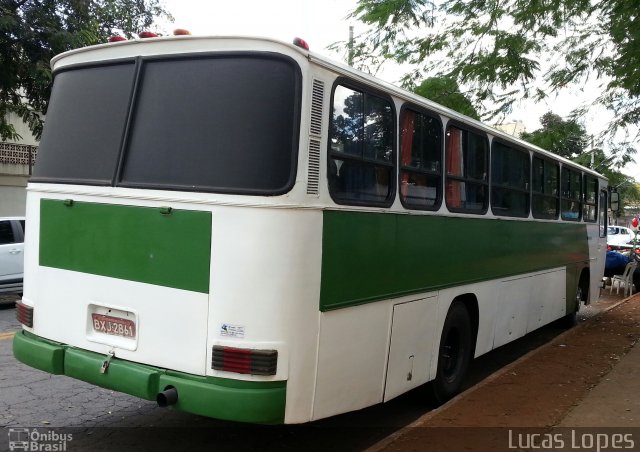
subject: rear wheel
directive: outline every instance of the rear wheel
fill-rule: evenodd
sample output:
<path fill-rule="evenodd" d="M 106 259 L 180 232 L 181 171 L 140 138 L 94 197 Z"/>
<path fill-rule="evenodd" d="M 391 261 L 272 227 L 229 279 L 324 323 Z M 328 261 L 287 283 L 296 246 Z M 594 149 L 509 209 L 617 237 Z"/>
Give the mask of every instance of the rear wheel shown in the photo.
<path fill-rule="evenodd" d="M 570 328 L 578 324 L 577 314 L 579 310 L 582 303 L 584 303 L 588 295 L 589 285 L 589 279 L 586 272 L 582 272 L 576 291 L 575 298 L 576 308 L 575 312 L 566 315 L 563 319 L 563 323 L 566 328 Z"/>
<path fill-rule="evenodd" d="M 464 304 L 456 301 L 450 307 L 444 324 L 440 342 L 436 377 L 432 384 L 434 399 L 439 403 L 444 403 L 458 393 L 469 366 L 472 356 L 472 332 L 470 316 Z"/>

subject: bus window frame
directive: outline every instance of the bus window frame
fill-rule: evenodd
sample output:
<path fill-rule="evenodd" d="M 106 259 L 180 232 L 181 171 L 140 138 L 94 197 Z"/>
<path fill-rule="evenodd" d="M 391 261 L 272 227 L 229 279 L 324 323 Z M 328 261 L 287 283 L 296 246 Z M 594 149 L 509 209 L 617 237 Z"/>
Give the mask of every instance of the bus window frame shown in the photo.
<path fill-rule="evenodd" d="M 443 184 L 445 172 L 444 164 L 445 154 L 445 136 L 443 122 L 439 114 L 435 112 L 411 102 L 406 102 L 401 106 L 398 118 L 398 145 L 397 184 L 400 202 L 404 208 L 409 210 L 436 211 L 441 208 L 444 197 L 444 184 Z M 403 114 L 407 109 L 435 120 L 440 128 L 439 169 L 436 171 L 424 170 L 409 166 L 402 166 L 402 130 L 401 121 Z M 420 206 L 406 201 L 405 196 L 402 195 L 401 180 L 403 171 L 426 176 L 434 176 L 438 178 L 438 184 L 436 196 L 436 200 L 433 206 Z"/>
<path fill-rule="evenodd" d="M 398 160 L 398 115 L 394 100 L 392 96 L 367 84 L 357 82 L 347 77 L 342 76 L 335 79 L 332 85 L 329 108 L 329 122 L 327 134 L 327 171 L 326 176 L 328 193 L 332 199 L 337 205 L 375 207 L 391 207 L 395 201 L 397 188 Z M 333 118 L 333 110 L 336 90 L 340 86 L 363 94 L 368 94 L 388 101 L 391 108 L 392 123 L 391 134 L 392 155 L 389 163 L 379 160 L 358 157 L 351 154 L 333 151 L 331 145 Z M 373 201 L 341 198 L 335 195 L 332 189 L 329 170 L 332 165 L 332 159 L 345 160 L 363 163 L 377 167 L 384 167 L 392 169 L 389 179 L 389 193 L 384 201 Z"/>
<path fill-rule="evenodd" d="M 533 218 L 537 219 L 558 220 L 560 215 L 561 205 L 560 198 L 561 200 L 561 166 L 559 161 L 538 153 L 534 152 L 531 159 L 531 213 Z M 534 191 L 533 180 L 534 160 L 539 158 L 543 163 L 543 190 L 544 188 L 544 179 L 546 173 L 544 164 L 548 162 L 554 165 L 557 169 L 557 187 L 556 185 L 557 195 L 550 194 L 550 195 L 543 192 Z M 535 195 L 551 199 L 555 199 L 556 203 L 556 213 L 553 217 L 541 215 L 532 207 L 534 206 L 533 199 Z"/>
<path fill-rule="evenodd" d="M 561 166 L 560 175 L 560 218 L 565 221 L 578 222 L 582 221 L 582 204 L 583 190 L 582 186 L 583 182 L 583 175 L 582 171 L 573 167 L 563 163 Z M 570 173 L 577 173 L 580 184 L 578 198 L 571 198 L 564 196 L 563 187 L 564 178 L 563 173 L 565 169 Z M 563 201 L 576 202 L 578 203 L 577 211 L 579 215 L 575 218 L 571 218 L 566 216 L 563 210 Z M 569 192 L 573 191 L 572 187 L 569 185 Z M 571 176 L 569 176 L 569 180 L 571 183 Z"/>
<path fill-rule="evenodd" d="M 599 195 L 598 193 L 600 203 L 598 207 L 599 212 L 597 222 L 599 225 L 599 238 L 606 238 L 608 233 L 608 202 L 608 197 L 609 193 L 608 189 L 604 188 L 599 190 Z"/>
<path fill-rule="evenodd" d="M 497 216 L 515 218 L 527 218 L 531 215 L 532 205 L 532 159 L 531 152 L 522 147 L 516 145 L 500 138 L 494 137 L 491 142 L 490 159 L 490 178 L 489 199 L 493 215 Z M 505 184 L 499 184 L 494 183 L 494 173 L 493 169 L 494 159 L 494 147 L 496 143 L 512 151 L 527 154 L 529 167 L 528 170 L 528 179 L 525 184 L 526 188 L 524 189 L 518 188 Z M 513 214 L 496 212 L 494 209 L 493 198 L 493 192 L 494 188 L 512 191 L 527 195 L 527 210 L 525 214 Z"/>
<path fill-rule="evenodd" d="M 591 223 L 597 223 L 599 214 L 599 187 L 598 178 L 592 175 L 587 173 L 583 173 L 582 188 L 582 218 L 584 222 Z M 594 198 L 594 202 L 587 202 L 587 181 L 588 179 L 595 184 Z M 595 218 L 593 219 L 587 219 L 585 215 L 585 208 L 588 206 L 594 206 Z"/>
<path fill-rule="evenodd" d="M 474 127 L 451 118 L 443 129 L 443 177 L 444 183 L 443 196 L 445 200 L 445 204 L 449 212 L 456 213 L 464 213 L 476 215 L 486 215 L 489 209 L 490 203 L 490 171 L 491 173 L 490 162 L 491 146 L 488 134 L 480 129 Z M 450 126 L 476 135 L 483 139 L 486 145 L 485 165 L 486 173 L 486 181 L 458 176 L 452 176 L 448 174 L 447 159 L 447 152 L 446 137 Z M 470 182 L 477 185 L 484 185 L 486 192 L 483 209 L 477 210 L 453 207 L 451 206 L 447 197 L 447 184 L 448 180 L 463 182 Z"/>

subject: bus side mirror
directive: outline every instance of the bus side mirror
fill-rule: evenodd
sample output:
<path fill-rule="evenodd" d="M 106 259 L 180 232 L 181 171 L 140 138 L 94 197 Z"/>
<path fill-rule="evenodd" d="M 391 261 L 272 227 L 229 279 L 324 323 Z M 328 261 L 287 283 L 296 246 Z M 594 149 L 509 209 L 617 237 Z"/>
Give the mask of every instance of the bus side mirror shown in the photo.
<path fill-rule="evenodd" d="M 619 194 L 616 192 L 612 192 L 610 195 L 610 207 L 611 211 L 616 212 L 619 210 Z"/>

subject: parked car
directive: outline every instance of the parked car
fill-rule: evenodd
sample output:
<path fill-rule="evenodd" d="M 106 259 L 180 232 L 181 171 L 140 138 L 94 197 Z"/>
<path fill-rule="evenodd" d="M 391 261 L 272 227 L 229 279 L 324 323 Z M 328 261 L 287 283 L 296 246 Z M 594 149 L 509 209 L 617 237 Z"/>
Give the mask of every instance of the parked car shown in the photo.
<path fill-rule="evenodd" d="M 25 220 L 23 217 L 12 217 L 8 218 L 0 218 L 0 293 L 5 292 L 21 292 L 23 285 L 24 249 L 24 242 Z"/>
<path fill-rule="evenodd" d="M 607 244 L 610 246 L 619 246 L 626 245 L 631 242 L 634 238 L 634 232 L 630 228 L 619 226 L 609 226 L 607 229 Z"/>

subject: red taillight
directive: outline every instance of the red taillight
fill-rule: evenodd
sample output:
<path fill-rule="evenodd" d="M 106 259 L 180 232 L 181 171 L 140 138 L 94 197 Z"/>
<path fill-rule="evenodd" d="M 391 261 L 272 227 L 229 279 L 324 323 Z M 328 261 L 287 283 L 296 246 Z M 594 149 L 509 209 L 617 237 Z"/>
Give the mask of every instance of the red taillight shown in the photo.
<path fill-rule="evenodd" d="M 139 38 L 152 38 L 157 37 L 159 36 L 155 33 L 147 31 L 143 31 L 138 34 Z"/>
<path fill-rule="evenodd" d="M 191 35 L 191 32 L 185 29 L 178 28 L 173 31 L 173 35 L 177 36 L 184 35 Z"/>
<path fill-rule="evenodd" d="M 118 35 L 114 35 L 114 36 L 109 37 L 108 42 L 112 42 L 110 43 L 116 42 L 125 41 L 128 39 L 126 38 Z"/>
<path fill-rule="evenodd" d="M 306 50 L 309 50 L 309 44 L 304 40 L 300 38 L 296 37 L 293 41 L 293 44 Z"/>
<path fill-rule="evenodd" d="M 243 374 L 260 375 L 275 375 L 277 368 L 277 360 L 278 354 L 277 350 L 266 350 L 244 349 L 220 346 L 214 346 L 212 356 L 212 369 Z"/>
<path fill-rule="evenodd" d="M 16 304 L 16 317 L 19 322 L 27 327 L 32 328 L 33 326 L 33 311 L 34 311 L 33 307 L 28 306 L 19 301 Z"/>

